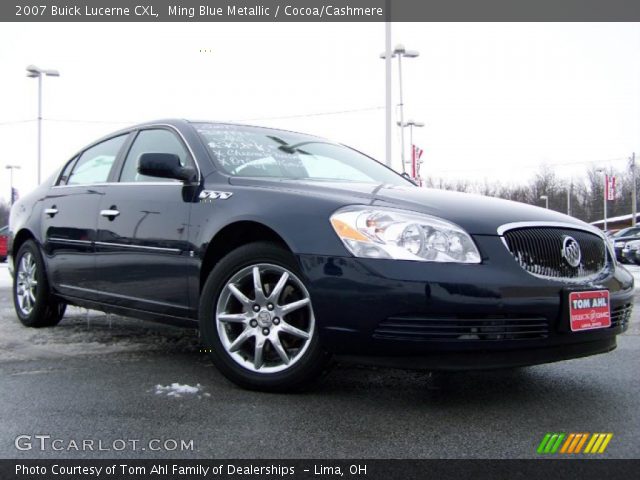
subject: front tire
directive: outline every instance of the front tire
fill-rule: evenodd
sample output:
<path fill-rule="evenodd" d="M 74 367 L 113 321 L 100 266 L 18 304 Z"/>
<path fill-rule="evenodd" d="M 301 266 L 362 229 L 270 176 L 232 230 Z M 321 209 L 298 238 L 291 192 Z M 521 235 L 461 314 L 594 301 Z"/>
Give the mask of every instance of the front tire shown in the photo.
<path fill-rule="evenodd" d="M 60 322 L 66 309 L 66 304 L 58 300 L 51 294 L 45 270 L 44 263 L 37 244 L 31 240 L 27 240 L 20 248 L 16 257 L 13 284 L 13 296 L 15 311 L 22 324 L 28 327 L 38 328 L 55 326 Z"/>
<path fill-rule="evenodd" d="M 224 376 L 244 388 L 266 391 L 283 391 L 299 389 L 314 380 L 326 366 L 328 358 L 319 341 L 311 299 L 293 255 L 275 244 L 260 242 L 239 247 L 221 260 L 211 272 L 202 291 L 199 311 L 202 340 L 213 361 Z"/>

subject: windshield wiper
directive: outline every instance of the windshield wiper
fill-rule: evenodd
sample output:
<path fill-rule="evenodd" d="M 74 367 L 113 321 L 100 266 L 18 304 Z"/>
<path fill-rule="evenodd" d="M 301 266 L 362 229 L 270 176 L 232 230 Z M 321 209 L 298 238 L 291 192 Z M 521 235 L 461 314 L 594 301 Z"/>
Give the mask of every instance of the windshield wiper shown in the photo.
<path fill-rule="evenodd" d="M 311 141 L 301 142 L 296 144 L 290 145 L 285 141 L 278 137 L 274 136 L 268 136 L 268 137 L 281 145 L 277 148 L 280 150 L 290 154 L 299 153 L 310 155 L 310 153 L 300 149 L 299 147 L 309 144 L 331 144 L 328 142 Z"/>

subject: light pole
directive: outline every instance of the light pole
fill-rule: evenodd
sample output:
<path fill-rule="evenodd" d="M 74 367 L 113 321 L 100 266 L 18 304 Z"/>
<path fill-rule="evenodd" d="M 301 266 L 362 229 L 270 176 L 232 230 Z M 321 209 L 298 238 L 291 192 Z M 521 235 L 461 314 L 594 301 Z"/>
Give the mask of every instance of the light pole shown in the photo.
<path fill-rule="evenodd" d="M 545 200 L 545 208 L 548 209 L 549 207 L 549 199 L 547 195 L 542 195 L 541 197 L 540 195 L 540 200 Z"/>
<path fill-rule="evenodd" d="M 597 173 L 601 173 L 603 176 L 603 207 L 604 219 L 603 230 L 606 234 L 607 228 L 607 189 L 608 187 L 607 182 L 606 171 L 601 168 L 594 171 Z"/>
<path fill-rule="evenodd" d="M 37 150 L 37 181 L 39 185 L 41 181 L 41 149 L 42 127 L 42 80 L 43 76 L 59 77 L 60 75 L 57 70 L 39 68 L 33 65 L 26 66 L 27 77 L 32 78 L 38 78 L 38 110 L 37 127 L 38 131 Z"/>
<path fill-rule="evenodd" d="M 404 46 L 399 43 L 392 52 L 391 57 L 398 57 L 399 77 L 399 96 L 400 118 L 400 124 L 404 125 L 404 114 L 403 93 L 402 70 L 402 57 L 411 58 L 419 57 L 419 52 L 412 50 L 406 50 Z M 401 151 L 402 171 L 405 172 L 405 153 L 404 132 L 404 128 L 401 128 Z M 380 58 L 387 59 L 386 53 L 380 54 Z"/>
<path fill-rule="evenodd" d="M 410 145 L 412 149 L 412 161 L 415 154 L 413 150 L 413 127 L 420 128 L 425 126 L 424 122 L 420 122 L 410 119 L 405 123 L 397 122 L 397 125 L 403 128 L 409 127 L 410 135 Z M 403 172 L 405 171 L 404 164 L 403 166 Z M 417 165 L 416 167 L 416 174 L 417 172 Z M 416 161 L 417 163 L 417 158 Z"/>
<path fill-rule="evenodd" d="M 635 153 L 634 151 L 630 160 L 630 167 L 632 175 L 632 226 L 636 227 L 637 207 L 637 198 L 636 175 L 636 168 Z"/>
<path fill-rule="evenodd" d="M 20 169 L 21 167 L 17 165 L 6 165 L 5 168 L 10 170 L 10 203 L 12 206 L 14 202 L 13 185 L 13 173 L 15 169 Z"/>

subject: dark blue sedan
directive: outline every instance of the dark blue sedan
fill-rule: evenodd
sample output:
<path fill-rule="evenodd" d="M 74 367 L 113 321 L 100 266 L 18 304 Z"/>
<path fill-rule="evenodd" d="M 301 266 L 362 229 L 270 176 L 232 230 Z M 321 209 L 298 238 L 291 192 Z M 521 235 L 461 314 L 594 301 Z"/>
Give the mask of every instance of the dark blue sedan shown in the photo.
<path fill-rule="evenodd" d="M 633 278 L 619 263 L 601 232 L 574 218 L 529 205 L 479 196 L 420 188 L 383 165 L 351 148 L 309 135 L 271 129 L 228 124 L 166 120 L 139 125 L 113 133 L 76 153 L 58 172 L 13 206 L 10 219 L 9 255 L 14 278 L 13 296 L 18 319 L 28 327 L 56 326 L 69 304 L 140 318 L 198 327 L 206 350 L 222 373 L 243 387 L 266 390 L 286 390 L 303 386 L 323 371 L 332 355 L 388 365 L 433 369 L 474 369 L 530 365 L 608 352 L 616 347 L 616 336 L 627 328 L 633 303 Z"/>

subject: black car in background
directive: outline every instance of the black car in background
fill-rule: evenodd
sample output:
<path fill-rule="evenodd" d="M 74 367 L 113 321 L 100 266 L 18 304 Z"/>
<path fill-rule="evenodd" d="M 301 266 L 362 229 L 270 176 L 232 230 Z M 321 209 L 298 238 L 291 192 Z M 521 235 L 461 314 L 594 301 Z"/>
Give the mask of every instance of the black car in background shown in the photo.
<path fill-rule="evenodd" d="M 624 263 L 634 263 L 633 259 L 628 258 L 628 256 L 623 255 L 623 251 L 628 242 L 638 240 L 640 240 L 640 227 L 628 227 L 617 232 L 611 236 L 610 240 L 613 244 L 616 257 L 619 262 Z"/>
<path fill-rule="evenodd" d="M 640 265 L 640 238 L 636 238 L 635 240 L 630 240 L 626 241 L 621 253 L 622 258 L 625 260 L 625 263 Z"/>
<path fill-rule="evenodd" d="M 168 120 L 139 125 L 111 134 L 79 151 L 54 175 L 12 207 L 10 221 L 10 260 L 14 275 L 13 295 L 18 318 L 25 326 L 42 327 L 57 325 L 69 304 L 141 318 L 199 327 L 206 350 L 222 373 L 245 388 L 283 390 L 302 386 L 321 372 L 333 354 L 380 363 L 433 369 L 472 369 L 531 365 L 606 352 L 616 348 L 616 336 L 627 328 L 633 301 L 633 277 L 616 262 L 609 244 L 598 230 L 573 218 L 549 210 L 493 198 L 420 188 L 371 158 L 347 147 L 314 136 L 264 128 L 215 123 Z"/>

